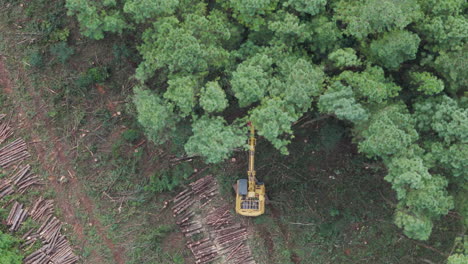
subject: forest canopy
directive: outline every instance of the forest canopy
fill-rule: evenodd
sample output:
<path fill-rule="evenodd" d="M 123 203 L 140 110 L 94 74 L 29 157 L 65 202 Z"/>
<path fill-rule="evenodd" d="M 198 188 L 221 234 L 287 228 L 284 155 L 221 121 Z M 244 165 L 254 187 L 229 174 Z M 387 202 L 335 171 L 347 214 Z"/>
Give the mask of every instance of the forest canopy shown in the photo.
<path fill-rule="evenodd" d="M 391 183 L 399 202 L 395 210 L 395 222 L 411 239 L 428 240 L 435 220 L 455 209 L 468 221 L 466 206 L 455 199 L 468 194 L 468 111 L 467 107 L 468 23 L 466 17 L 467 2 L 463 0 L 242 0 L 236 1 L 164 0 L 67 0 L 68 15 L 76 15 L 83 35 L 98 40 L 110 34 L 135 35 L 141 60 L 134 77 L 140 82 L 134 89 L 134 103 L 138 112 L 138 120 L 149 138 L 160 145 L 176 135 L 183 138 L 186 155 L 201 156 L 208 163 L 218 163 L 229 157 L 236 150 L 245 147 L 246 122 L 251 121 L 262 136 L 284 155 L 288 155 L 288 145 L 294 136 L 293 125 L 305 115 L 318 117 L 328 115 L 345 122 L 352 131 L 353 139 L 362 154 L 382 162 L 388 170 L 385 180 Z M 191 126 L 191 130 L 187 133 L 181 126 Z"/>

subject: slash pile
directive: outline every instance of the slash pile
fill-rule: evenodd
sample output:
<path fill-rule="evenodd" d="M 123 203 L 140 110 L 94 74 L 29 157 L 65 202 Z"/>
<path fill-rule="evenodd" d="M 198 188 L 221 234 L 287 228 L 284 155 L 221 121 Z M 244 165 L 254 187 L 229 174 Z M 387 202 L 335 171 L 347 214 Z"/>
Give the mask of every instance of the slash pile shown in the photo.
<path fill-rule="evenodd" d="M 219 259 L 222 263 L 231 264 L 255 264 L 250 248 L 246 244 L 247 236 L 247 232 L 246 228 L 237 223 L 231 213 L 229 205 L 221 206 L 212 210 L 203 210 L 207 205 L 219 195 L 217 183 L 213 176 L 208 175 L 192 183 L 188 187 L 171 200 L 173 203 L 172 210 L 177 223 L 185 237 L 189 239 L 187 246 L 195 256 L 196 264 L 203 264 L 212 262 Z M 194 238 L 202 237 L 198 239 Z"/>

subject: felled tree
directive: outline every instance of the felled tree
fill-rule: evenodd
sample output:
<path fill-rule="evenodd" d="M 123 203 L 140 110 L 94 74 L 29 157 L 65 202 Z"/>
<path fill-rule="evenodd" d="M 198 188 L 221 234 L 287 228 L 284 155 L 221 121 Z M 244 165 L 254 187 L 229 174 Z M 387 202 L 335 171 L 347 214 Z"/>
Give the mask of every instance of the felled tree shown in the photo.
<path fill-rule="evenodd" d="M 417 35 L 408 31 L 402 30 L 398 30 L 385 33 L 379 38 L 371 42 L 369 49 L 369 53 L 372 60 L 389 69 L 397 69 L 400 65 L 402 63 L 408 60 L 416 59 L 416 54 L 418 50 L 420 39 Z"/>
<path fill-rule="evenodd" d="M 189 139 L 185 145 L 185 149 L 188 155 L 198 155 L 203 156 L 207 163 L 216 163 L 228 158 L 233 149 L 240 147 L 247 143 L 243 130 L 237 127 L 227 125 L 226 121 L 221 117 L 208 117 L 204 116 L 199 119 L 195 120 L 192 125 L 192 130 L 193 134 Z"/>

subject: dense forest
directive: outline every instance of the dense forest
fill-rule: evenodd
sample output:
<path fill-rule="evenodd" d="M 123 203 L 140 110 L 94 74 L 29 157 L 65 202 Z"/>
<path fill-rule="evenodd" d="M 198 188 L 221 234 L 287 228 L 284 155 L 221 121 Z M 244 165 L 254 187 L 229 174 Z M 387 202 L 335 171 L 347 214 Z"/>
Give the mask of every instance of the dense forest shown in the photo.
<path fill-rule="evenodd" d="M 466 263 L 468 215 L 468 37 L 467 2 L 463 0 L 194 0 L 84 0 L 46 1 L 34 0 L 24 4 L 27 9 L 3 15 L 10 25 L 16 25 L 18 15 L 31 24 L 25 32 L 37 31 L 42 36 L 30 41 L 24 56 L 28 69 L 40 75 L 49 69 L 68 68 L 79 56 L 98 57 L 79 47 L 85 45 L 101 46 L 113 60 L 72 73 L 73 84 L 61 88 L 60 97 L 49 98 L 53 104 L 61 104 L 63 108 L 47 112 L 48 118 L 64 121 L 73 109 L 96 96 L 94 86 L 98 91 L 113 81 L 125 103 L 117 115 L 125 115 L 127 129 L 107 161 L 116 170 L 115 159 L 134 169 L 124 177 L 138 176 L 145 171 L 134 168 L 145 162 L 138 155 L 138 144 L 145 137 L 145 152 L 166 152 L 157 158 L 164 169 L 135 185 L 140 179 L 130 179 L 123 189 L 140 190 L 146 202 L 160 194 L 169 193 L 185 183 L 193 167 L 207 167 L 215 173 L 230 172 L 235 175 L 221 177 L 227 182 L 223 188 L 229 194 L 229 185 L 245 173 L 245 162 L 234 169 L 232 163 L 245 156 L 249 121 L 256 127 L 259 138 L 259 176 L 270 187 L 273 206 L 282 207 L 281 213 L 289 216 L 287 206 L 299 211 L 322 198 L 329 203 L 323 207 L 327 220 L 318 230 L 324 240 L 340 237 L 339 226 L 349 222 L 370 221 L 369 210 L 383 211 L 379 217 L 392 222 L 394 226 L 369 236 L 374 239 L 401 234 L 410 242 L 437 255 L 432 262 L 428 253 L 414 253 L 429 263 Z M 286 257 L 290 261 L 297 255 L 306 263 L 420 263 L 421 258 L 400 261 L 400 257 L 363 260 L 350 259 L 314 260 L 305 252 L 291 250 Z M 281 177 L 263 166 L 281 163 L 292 175 Z M 347 200 L 353 201 L 358 196 L 363 217 L 354 215 L 352 206 L 345 206 Z M 129 146 L 136 146 L 132 157 L 126 161 L 117 153 Z M 135 258 L 140 263 L 181 263 L 174 260 Z M 287 205 L 275 204 L 300 194 L 298 202 Z M 334 195 L 319 197 L 314 191 L 321 188 Z M 10 239 L 0 233 L 0 243 L 10 247 Z M 325 171 L 330 182 L 315 176 Z M 14 1 L 3 0 L 5 8 L 15 5 Z M 254 220 L 255 224 L 264 225 L 272 220 Z M 99 119 L 103 112 L 91 114 L 89 118 Z M 303 215 L 305 222 L 315 217 L 310 213 Z M 340 187 L 331 181 L 337 177 L 342 181 Z M 113 185 L 101 189 L 112 193 Z M 98 149 L 89 148 L 85 152 L 97 153 Z M 385 251 L 387 246 L 383 243 L 376 246 Z M 315 243 L 303 244 L 305 251 Z M 135 207 L 144 202 L 134 199 Z M 75 123 L 80 126 L 86 115 Z M 269 263 L 287 263 L 274 259 Z"/>

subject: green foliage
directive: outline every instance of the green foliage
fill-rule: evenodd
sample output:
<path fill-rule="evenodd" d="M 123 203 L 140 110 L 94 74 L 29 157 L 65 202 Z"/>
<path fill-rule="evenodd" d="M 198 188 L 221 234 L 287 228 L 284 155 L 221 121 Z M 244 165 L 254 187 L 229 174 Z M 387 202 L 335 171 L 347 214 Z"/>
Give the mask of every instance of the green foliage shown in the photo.
<path fill-rule="evenodd" d="M 438 17 L 428 18 L 423 23 L 419 24 L 417 28 L 419 34 L 423 35 L 427 43 L 425 48 L 435 52 L 454 50 L 461 50 L 468 39 L 468 23 L 465 17 L 461 16 L 450 16 L 446 17 L 436 16 Z"/>
<path fill-rule="evenodd" d="M 144 232 L 141 232 L 137 238 L 129 256 L 128 264 L 147 263 L 169 263 L 180 264 L 184 263 L 182 255 L 179 253 L 169 253 L 167 249 L 163 245 L 164 241 L 168 236 L 176 231 L 175 226 L 166 224 L 162 224 L 154 227 L 154 222 L 144 224 L 151 227 L 144 230 Z"/>
<path fill-rule="evenodd" d="M 196 102 L 195 99 L 195 94 L 198 89 L 198 85 L 196 81 L 189 77 L 176 77 L 168 81 L 169 86 L 167 90 L 164 94 L 163 97 L 173 102 L 174 104 L 180 112 L 180 116 L 184 117 L 189 116 Z"/>
<path fill-rule="evenodd" d="M 333 62 L 333 65 L 338 68 L 341 69 L 348 67 L 353 67 L 360 66 L 362 63 L 356 55 L 356 51 L 354 49 L 350 48 L 343 48 L 345 49 L 340 49 L 336 50 L 329 54 L 328 59 Z"/>
<path fill-rule="evenodd" d="M 80 88 L 87 88 L 92 85 L 102 83 L 107 80 L 110 76 L 109 69 L 106 67 L 93 67 L 91 68 L 90 68 L 84 73 L 76 80 L 76 85 Z"/>
<path fill-rule="evenodd" d="M 66 42 L 69 36 L 70 32 L 71 31 L 67 28 L 63 28 L 65 29 L 57 29 L 50 33 L 48 37 L 49 42 Z"/>
<path fill-rule="evenodd" d="M 233 17 L 237 19 L 240 23 L 254 30 L 259 30 L 261 26 L 265 24 L 264 17 L 271 13 L 276 7 L 278 3 L 278 0 L 242 0 L 234 1 L 224 0 L 223 3 L 226 8 L 231 8 L 233 11 Z"/>
<path fill-rule="evenodd" d="M 312 98 L 320 95 L 322 91 L 322 85 L 324 78 L 324 74 L 322 70 L 308 61 L 306 57 L 297 59 L 293 58 L 288 58 L 279 63 L 280 80 L 284 82 L 281 95 L 288 104 L 296 106 L 297 112 L 306 112 L 310 107 L 312 102 Z"/>
<path fill-rule="evenodd" d="M 416 124 L 419 130 L 427 132 L 433 131 L 447 143 L 457 142 L 466 143 L 468 142 L 468 122 L 468 109 L 459 106 L 457 102 L 449 97 L 445 96 L 439 96 L 418 102 L 414 105 L 415 111 L 414 116 L 417 122 Z"/>
<path fill-rule="evenodd" d="M 342 21 L 347 25 L 345 32 L 359 39 L 362 39 L 373 33 L 380 33 L 391 30 L 404 28 L 411 23 L 417 21 L 422 18 L 422 13 L 419 6 L 416 2 L 416 0 L 370 0 L 366 1 L 362 0 L 357 1 L 353 0 L 342 0 L 337 3 L 336 10 L 335 19 Z"/>
<path fill-rule="evenodd" d="M 468 169 L 468 148 L 467 144 L 459 143 L 451 144 L 449 147 L 439 142 L 433 142 L 428 144 L 427 145 L 428 154 L 425 157 L 426 161 L 434 167 L 437 168 L 444 168 L 449 171 L 452 176 L 457 177 L 463 176 L 467 181 L 468 177 L 468 174 L 466 173 Z"/>
<path fill-rule="evenodd" d="M 320 96 L 319 103 L 318 101 L 319 110 L 324 113 L 335 114 L 337 118 L 350 121 L 356 123 L 368 120 L 369 113 L 364 109 L 362 105 L 355 100 L 354 93 L 350 87 L 342 85 L 340 82 L 334 82 L 324 94 Z"/>
<path fill-rule="evenodd" d="M 200 104 L 206 112 L 211 113 L 224 111 L 223 110 L 227 107 L 228 103 L 225 92 L 218 83 L 219 82 L 213 81 L 215 82 L 208 82 L 205 87 L 202 88 L 201 93 L 200 100 Z"/>
<path fill-rule="evenodd" d="M 142 37 L 143 43 L 139 48 L 140 53 L 143 57 L 143 61 L 139 66 L 136 72 L 136 77 L 140 80 L 144 81 L 153 76 L 155 71 L 162 68 L 166 69 L 170 73 L 180 73 L 204 76 L 207 74 L 209 67 L 213 69 L 218 69 L 224 67 L 228 62 L 229 53 L 215 43 L 226 35 L 208 35 L 204 32 L 225 32 L 226 28 L 216 28 L 220 23 L 212 23 L 215 17 L 202 18 L 194 15 L 181 24 L 178 19 L 174 17 L 166 17 L 156 22 L 144 32 Z M 203 28 L 196 27 L 199 20 L 203 20 L 203 24 L 208 25 Z M 200 18 L 197 23 L 193 21 Z M 204 38 L 209 36 L 209 39 Z"/>
<path fill-rule="evenodd" d="M 390 164 L 387 165 L 389 169 L 388 174 L 384 179 L 392 183 L 392 187 L 396 190 L 397 194 L 397 198 L 400 200 L 406 197 L 408 189 L 421 189 L 424 185 L 425 182 L 431 179 L 431 176 L 428 171 L 428 168 L 424 166 L 422 158 L 417 157 L 413 157 L 409 158 L 405 157 L 398 157 L 391 160 Z"/>
<path fill-rule="evenodd" d="M 463 10 L 464 5 L 466 5 L 466 1 L 464 0 L 447 0 L 443 1 L 433 0 L 418 0 L 419 4 L 426 13 L 437 15 L 456 15 L 462 12 Z"/>
<path fill-rule="evenodd" d="M 447 264 L 463 264 L 468 262 L 468 256 L 464 254 L 455 254 L 448 257 Z"/>
<path fill-rule="evenodd" d="M 27 58 L 29 64 L 33 67 L 40 68 L 44 66 L 44 61 L 42 52 L 38 50 L 34 50 L 36 51 L 32 51 Z"/>
<path fill-rule="evenodd" d="M 468 60 L 468 47 L 466 43 L 462 51 L 448 52 L 441 52 L 440 56 L 437 57 L 434 63 L 435 68 L 444 78 L 449 85 L 449 92 L 455 93 L 459 90 L 468 87 L 468 75 L 466 74 L 467 70 Z"/>
<path fill-rule="evenodd" d="M 315 15 L 325 10 L 325 7 L 327 3 L 327 0 L 289 0 L 283 4 L 286 6 L 290 6 L 296 10 L 300 12 L 303 12 L 311 15 Z"/>
<path fill-rule="evenodd" d="M 416 53 L 418 50 L 420 39 L 417 35 L 408 31 L 402 30 L 398 30 L 385 33 L 379 38 L 371 42 L 369 50 L 370 55 L 371 59 L 383 66 L 389 69 L 397 69 L 400 65 L 402 63 L 406 61 L 411 60 L 416 58 Z"/>
<path fill-rule="evenodd" d="M 189 177 L 193 171 L 190 165 L 186 163 L 182 163 L 177 165 L 172 168 L 158 172 L 155 175 L 151 176 L 149 184 L 145 186 L 145 190 L 155 193 L 160 193 L 166 191 L 171 191 L 178 186 L 183 183 L 183 181 Z"/>
<path fill-rule="evenodd" d="M 178 0 L 142 0 L 144 1 L 138 0 L 126 0 L 123 8 L 124 12 L 131 14 L 133 19 L 138 22 L 144 22 L 145 20 L 161 16 L 173 14 L 179 2 Z"/>
<path fill-rule="evenodd" d="M 68 10 L 67 15 L 75 15 L 80 23 L 81 31 L 84 36 L 98 40 L 104 38 L 104 32 L 122 33 L 124 29 L 129 27 L 123 16 L 121 11 L 115 9 L 116 1 L 99 1 L 77 0 L 66 0 L 66 6 Z"/>
<path fill-rule="evenodd" d="M 226 121 L 221 117 L 212 117 L 210 118 L 205 116 L 193 121 L 192 128 L 193 134 L 189 139 L 185 145 L 185 149 L 188 155 L 199 155 L 205 158 L 207 163 L 217 163 L 229 157 L 234 148 L 240 147 L 245 144 L 246 139 L 242 129 L 231 126 L 227 126 Z"/>
<path fill-rule="evenodd" d="M 343 81 L 353 88 L 358 98 L 362 98 L 363 99 L 367 98 L 369 102 L 381 103 L 390 98 L 397 96 L 399 91 L 401 90 L 401 87 L 390 81 L 386 77 L 383 69 L 379 67 L 375 66 L 376 67 L 367 67 L 365 71 L 359 73 L 350 71 L 345 71 L 339 75 L 337 79 Z"/>
<path fill-rule="evenodd" d="M 291 141 L 283 136 L 286 134 L 292 134 L 291 124 L 298 118 L 293 108 L 284 101 L 278 98 L 274 98 L 263 101 L 261 105 L 250 112 L 250 119 L 258 131 L 259 135 L 264 137 L 272 143 L 275 148 L 279 150 L 283 154 L 288 154 L 288 151 L 286 147 Z"/>
<path fill-rule="evenodd" d="M 275 14 L 274 19 L 268 23 L 268 29 L 274 32 L 276 38 L 282 42 L 289 43 L 301 43 L 311 39 L 311 29 L 306 23 L 302 23 L 300 19 L 296 16 L 290 13 L 283 12 Z"/>
<path fill-rule="evenodd" d="M 423 240 L 427 240 L 430 236 L 433 225 L 430 219 L 422 215 L 416 215 L 408 213 L 401 211 L 397 211 L 395 217 L 395 222 L 397 226 L 404 229 L 404 233 L 409 237 L 416 239 Z"/>
<path fill-rule="evenodd" d="M 20 253 L 18 248 L 16 246 L 19 242 L 14 238 L 7 234 L 5 234 L 0 231 L 0 263 L 9 264 L 21 264 L 22 262 L 23 257 Z"/>
<path fill-rule="evenodd" d="M 411 80 L 410 84 L 418 90 L 418 91 L 422 92 L 427 95 L 433 95 L 442 92 L 444 89 L 444 85 L 443 81 L 439 79 L 435 76 L 428 72 L 412 72 L 410 75 Z"/>
<path fill-rule="evenodd" d="M 73 48 L 69 46 L 68 45 L 66 42 L 61 42 L 54 44 L 50 47 L 50 51 L 52 55 L 56 56 L 60 63 L 65 64 L 68 60 L 75 52 Z"/>
<path fill-rule="evenodd" d="M 362 152 L 371 157 L 387 157 L 393 154 L 405 151 L 412 143 L 418 139 L 418 134 L 414 127 L 414 120 L 403 105 L 390 105 L 375 113 L 371 117 L 369 125 L 366 128 L 360 135 L 364 138 L 359 144 L 359 151 Z"/>
<path fill-rule="evenodd" d="M 176 115 L 173 112 L 173 105 L 166 102 L 159 96 L 141 87 L 136 87 L 134 90 L 135 94 L 134 101 L 138 114 L 138 121 L 143 127 L 148 138 L 155 142 L 160 144 L 165 142 L 170 138 L 171 134 L 175 128 L 175 124 L 178 119 Z"/>
<path fill-rule="evenodd" d="M 414 117 L 416 121 L 416 125 L 419 130 L 429 135 L 435 135 L 425 142 L 425 147 L 428 152 L 425 157 L 426 161 L 433 167 L 438 168 L 443 168 L 449 171 L 451 175 L 457 177 L 464 176 L 466 180 L 467 158 L 468 148 L 466 144 L 468 141 L 468 134 L 465 132 L 468 131 L 468 109 L 459 106 L 456 101 L 446 96 L 440 96 L 417 102 L 414 106 Z"/>
<path fill-rule="evenodd" d="M 132 54 L 128 47 L 124 44 L 114 44 L 112 48 L 113 53 L 114 57 L 117 61 L 119 61 L 125 58 L 129 58 Z"/>
<path fill-rule="evenodd" d="M 320 144 L 327 153 L 331 153 L 332 151 L 336 149 L 337 144 L 343 139 L 344 133 L 344 127 L 342 126 L 337 122 L 329 122 L 324 125 L 324 126 L 320 128 L 319 134 L 320 140 Z M 335 216 L 339 214 L 339 212 L 334 212 L 332 216 Z M 337 211 L 337 209 L 334 209 L 334 211 Z"/>
<path fill-rule="evenodd" d="M 66 0 L 69 14 L 76 14 L 84 35 L 97 39 L 103 38 L 105 32 L 122 33 L 125 29 L 133 36 L 142 60 L 135 73 L 137 81 L 134 98 L 139 121 L 149 139 L 159 144 L 171 140 L 170 148 L 173 153 L 180 154 L 198 155 L 210 163 L 220 162 L 244 145 L 246 137 L 239 125 L 251 119 L 259 134 L 283 154 L 288 154 L 288 146 L 293 136 L 292 125 L 305 113 L 315 116 L 313 109 L 335 116 L 349 127 L 332 129 L 328 120 L 321 127 L 322 144 L 328 151 L 337 142 L 327 142 L 327 138 L 341 138 L 350 128 L 360 152 L 376 160 L 382 160 L 388 171 L 386 178 L 395 191 L 399 202 L 394 221 L 409 236 L 416 239 L 429 239 L 433 222 L 453 207 L 453 199 L 463 188 L 467 167 L 467 110 L 463 92 L 467 85 L 467 24 L 465 16 L 466 0 L 437 1 L 433 0 L 282 0 L 196 1 L 182 0 L 104 1 Z M 151 179 L 156 191 L 169 190 L 181 182 L 173 174 L 157 175 Z M 40 25 L 40 32 L 51 32 L 65 28 L 46 21 Z M 91 71 L 88 78 L 80 78 L 81 86 L 88 86 L 99 81 Z M 115 49 L 116 59 L 133 57 L 126 49 Z M 283 256 L 292 256 L 288 250 Z"/>
<path fill-rule="evenodd" d="M 268 56 L 264 54 L 259 54 L 239 64 L 236 70 L 232 73 L 232 77 L 231 81 L 232 89 L 236 97 L 239 101 L 239 106 L 244 107 L 258 101 L 265 96 L 268 87 L 270 83 L 270 73 L 273 60 Z"/>
<path fill-rule="evenodd" d="M 340 47 L 340 42 L 343 36 L 343 32 L 339 30 L 339 29 L 335 21 L 324 15 L 322 15 L 312 19 L 310 25 L 311 30 L 313 33 L 311 39 L 310 47 L 312 51 L 323 54 L 331 51 Z"/>
<path fill-rule="evenodd" d="M 133 143 L 135 143 L 140 137 L 141 136 L 139 131 L 132 129 L 128 129 L 123 132 L 121 136 L 122 136 L 122 138 L 128 142 Z"/>

